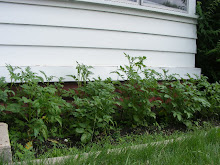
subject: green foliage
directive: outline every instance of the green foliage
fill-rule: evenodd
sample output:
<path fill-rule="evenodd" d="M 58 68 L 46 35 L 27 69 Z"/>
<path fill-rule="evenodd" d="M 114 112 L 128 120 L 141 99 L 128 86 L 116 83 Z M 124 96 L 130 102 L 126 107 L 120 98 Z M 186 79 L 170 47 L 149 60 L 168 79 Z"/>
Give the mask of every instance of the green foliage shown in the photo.
<path fill-rule="evenodd" d="M 197 0 L 197 14 L 199 15 L 197 32 L 198 34 L 197 47 L 198 45 L 198 52 L 196 58 L 196 65 L 201 68 L 204 75 L 208 76 L 210 81 L 214 82 L 215 81 L 219 81 L 220 79 L 220 63 L 219 65 L 220 59 L 220 7 L 220 0 L 208 0 L 204 1 L 200 0 Z"/>
<path fill-rule="evenodd" d="M 169 75 L 167 71 L 163 70 L 163 73 L 159 73 L 153 70 L 143 68 L 145 67 L 144 63 L 145 57 L 131 57 L 125 54 L 129 61 L 129 65 L 121 66 L 119 70 L 114 72 L 118 74 L 122 78 L 126 78 L 129 80 L 123 83 L 118 82 L 116 87 L 119 92 L 119 107 L 118 120 L 127 125 L 132 126 L 146 126 L 150 124 L 157 124 L 162 121 L 166 123 L 181 123 L 187 126 L 192 126 L 192 121 L 196 114 L 203 110 L 213 106 L 206 97 L 196 86 L 197 80 L 192 81 L 185 80 L 183 79 L 179 80 L 177 75 Z M 218 109 L 219 103 L 215 99 L 214 101 L 212 96 L 212 102 L 215 102 Z M 163 80 L 162 82 L 158 83 L 158 80 Z M 215 95 L 219 95 L 216 92 Z M 214 89 L 209 89 L 212 91 Z"/>
<path fill-rule="evenodd" d="M 102 81 L 100 78 L 93 81 L 89 81 L 89 76 L 93 73 L 89 70 L 94 67 L 84 65 L 77 62 L 77 77 L 74 75 L 67 75 L 77 80 L 78 88 L 77 90 L 69 90 L 69 96 L 73 98 L 74 101 L 70 105 L 68 113 L 69 118 L 73 118 L 70 125 L 70 134 L 81 135 L 81 142 L 86 143 L 92 140 L 94 135 L 98 135 L 104 131 L 105 132 L 110 130 L 114 124 L 112 116 L 115 111 L 115 103 L 116 105 L 115 96 L 116 96 L 114 92 L 115 88 L 111 81 L 111 80 Z M 84 81 L 84 85 L 80 84 Z M 71 129 L 74 128 L 74 132 L 73 129 Z"/>
<path fill-rule="evenodd" d="M 125 54 L 129 62 L 129 65 L 121 66 L 119 70 L 112 73 L 117 73 L 120 77 L 124 79 L 126 77 L 128 81 L 124 83 L 118 82 L 116 87 L 119 92 L 120 97 L 118 105 L 120 109 L 119 116 L 121 122 L 126 124 L 130 126 L 145 126 L 151 123 L 155 123 L 156 114 L 152 111 L 152 107 L 156 106 L 159 102 L 155 100 L 150 101 L 150 99 L 156 96 L 158 90 L 154 90 L 158 86 L 157 79 L 152 76 L 156 72 L 151 70 L 143 69 L 145 67 L 144 63 L 145 57 L 131 57 Z"/>
<path fill-rule="evenodd" d="M 77 61 L 77 67 L 76 65 L 77 72 L 77 76 L 73 75 L 68 75 L 68 76 L 73 78 L 74 79 L 78 82 L 78 87 L 81 87 L 82 85 L 82 81 L 84 84 L 85 85 L 88 80 L 89 82 L 89 77 L 92 73 L 93 74 L 89 69 L 90 69 L 94 68 L 92 66 L 88 66 L 83 64 L 79 64 Z"/>
<path fill-rule="evenodd" d="M 30 160 L 35 158 L 35 151 L 33 149 L 32 143 L 27 143 L 30 145 L 31 145 L 29 149 L 29 146 L 26 146 L 26 147 L 21 144 L 14 141 L 11 141 L 11 145 L 12 145 L 15 152 L 14 151 L 13 158 L 15 160 Z"/>
<path fill-rule="evenodd" d="M 14 68 L 11 66 L 7 66 L 11 77 L 11 87 L 16 89 L 14 95 L 10 97 L 5 108 L 5 112 L 10 112 L 10 115 L 6 115 L 9 120 L 17 126 L 19 132 L 26 131 L 26 135 L 25 138 L 32 140 L 36 138 L 42 141 L 45 139 L 47 139 L 49 134 L 54 136 L 57 132 L 57 125 L 63 126 L 62 125 L 61 110 L 65 102 L 61 97 L 57 96 L 57 90 L 55 86 L 48 83 L 46 84 L 44 83 L 43 78 L 32 72 L 28 66 L 25 70 L 18 68 Z M 47 81 L 52 79 L 52 77 L 44 77 Z M 16 85 L 15 82 L 20 82 L 19 86 Z M 51 132 L 47 131 L 49 126 L 50 131 Z M 40 82 L 43 85 L 39 85 Z"/>
<path fill-rule="evenodd" d="M 115 96 L 115 88 L 112 83 L 102 81 L 102 80 L 98 79 L 93 82 L 90 82 L 86 85 L 78 89 L 79 93 L 79 94 L 74 96 L 74 99 L 73 104 L 75 108 L 70 113 L 73 118 L 71 127 L 74 128 L 74 133 L 78 134 L 76 135 L 81 135 L 81 140 L 84 144 L 85 143 L 91 140 L 94 135 L 97 135 L 104 131 L 105 132 L 110 130 L 114 124 L 112 117 L 115 111 L 115 103 L 116 105 Z"/>
<path fill-rule="evenodd" d="M 36 148 L 49 138 L 56 137 L 62 137 L 79 138 L 83 144 L 94 140 L 94 136 L 100 136 L 107 135 L 110 131 L 121 127 L 156 126 L 174 124 L 186 125 L 189 128 L 197 119 L 212 118 L 219 118 L 220 112 L 220 86 L 219 82 L 210 84 L 205 76 L 195 79 L 189 76 L 188 80 L 182 79 L 177 75 L 171 74 L 164 69 L 162 73 L 146 68 L 145 63 L 146 57 L 132 57 L 126 54 L 124 55 L 128 60 L 128 65 L 122 66 L 114 72 L 124 81 L 112 81 L 111 79 L 101 80 L 100 78 L 89 81 L 89 75 L 93 73 L 90 70 L 92 67 L 81 64 L 77 64 L 77 76 L 71 75 L 78 83 L 79 88 L 66 91 L 62 82 L 63 78 L 59 78 L 59 82 L 51 83 L 55 76 L 48 76 L 41 70 L 42 77 L 35 73 L 28 67 L 24 70 L 18 67 L 7 66 L 10 76 L 11 83 L 7 84 L 4 78 L 0 78 L 0 117 L 1 121 L 8 123 L 12 140 L 12 145 L 15 150 L 16 157 L 22 160 L 24 155 L 31 157 Z"/>
<path fill-rule="evenodd" d="M 198 91 L 200 91 L 201 95 L 202 96 L 206 98 L 210 104 L 210 107 L 208 108 L 203 108 L 201 112 L 201 115 L 205 117 L 211 117 L 215 116 L 219 118 L 220 114 L 220 86 L 219 82 L 214 83 L 210 83 L 208 82 L 208 78 L 204 76 L 202 76 L 200 80 L 199 78 L 197 81 L 197 85 L 196 86 Z M 196 80 L 190 79 L 194 81 Z"/>
<path fill-rule="evenodd" d="M 161 115 L 165 117 L 167 123 L 168 122 L 178 122 L 183 123 L 187 126 L 191 126 L 192 125 L 191 120 L 195 115 L 196 113 L 201 111 L 203 109 L 208 108 L 211 106 L 210 104 L 205 97 L 202 96 L 201 92 L 197 90 L 197 88 L 195 84 L 189 81 L 183 79 L 181 80 L 175 79 L 175 81 L 174 82 L 172 78 L 171 80 L 167 80 L 162 82 L 159 86 L 159 96 L 162 100 L 163 103 L 161 104 L 158 115 L 161 116 Z"/>
<path fill-rule="evenodd" d="M 4 111 L 5 110 L 5 106 L 8 100 L 9 96 L 11 96 L 15 94 L 14 91 L 10 90 L 8 87 L 7 82 L 6 84 L 5 79 L 4 77 L 0 77 L 0 111 L 0 115 L 2 114 L 1 111 Z"/>

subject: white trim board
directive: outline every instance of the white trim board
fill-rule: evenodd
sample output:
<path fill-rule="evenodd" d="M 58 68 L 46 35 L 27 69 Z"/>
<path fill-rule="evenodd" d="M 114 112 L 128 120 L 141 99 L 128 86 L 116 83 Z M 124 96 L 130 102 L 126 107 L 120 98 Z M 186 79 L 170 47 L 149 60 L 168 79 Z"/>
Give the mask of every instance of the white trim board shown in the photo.
<path fill-rule="evenodd" d="M 139 5 L 138 4 L 126 3 L 119 2 L 106 0 L 74 0 L 76 1 L 88 3 L 94 3 L 99 4 L 112 5 L 117 6 L 130 8 L 134 9 L 145 10 L 149 10 L 149 11 L 162 13 L 175 15 L 188 17 L 195 18 L 196 18 L 195 14 L 195 10 L 196 9 L 192 8 L 196 2 L 194 1 L 196 0 L 189 0 L 191 1 L 187 4 L 189 5 L 188 10 L 189 10 L 188 12 L 182 11 L 183 12 L 177 11 L 173 11 L 172 9 L 168 10 L 166 9 L 168 8 L 162 8 L 155 5 L 156 6 L 153 6 L 145 4 L 145 6 Z M 65 0 L 68 1 L 75 1 L 73 0 Z"/>
<path fill-rule="evenodd" d="M 64 66 L 66 67 L 58 66 L 50 66 L 45 67 L 35 66 L 36 67 L 31 67 L 31 70 L 34 72 L 39 73 L 39 71 L 43 71 L 45 72 L 47 76 L 52 76 L 61 77 L 65 78 L 64 82 L 70 82 L 74 81 L 74 79 L 64 75 L 76 75 L 77 71 L 74 66 Z M 148 69 L 153 69 L 160 73 L 162 73 L 162 69 L 169 70 L 168 75 L 171 74 L 179 74 L 179 76 L 185 79 L 189 78 L 188 77 L 187 74 L 191 75 L 194 78 L 196 78 L 195 74 L 196 75 L 200 76 L 201 74 L 201 69 L 197 68 L 185 68 L 171 67 L 159 67 L 161 68 L 155 67 L 148 67 Z M 124 80 L 120 78 L 115 74 L 109 74 L 113 71 L 116 71 L 118 67 L 119 66 L 94 66 L 94 69 L 90 70 L 96 74 L 91 75 L 90 79 L 97 78 L 100 76 L 100 78 L 104 80 L 105 79 L 111 76 L 112 80 Z M 9 74 L 6 67 L 0 67 L 1 78 L 2 77 L 6 77 L 6 81 L 9 83 L 10 83 Z M 54 82 L 58 81 L 58 78 L 54 78 Z M 23 69 L 26 67 L 20 67 Z"/>
<path fill-rule="evenodd" d="M 169 11 L 163 10 L 161 11 L 157 9 L 154 9 L 151 7 L 148 8 L 144 6 L 139 6 L 128 4 L 122 4 L 114 2 L 100 1 L 95 0 L 95 1 L 84 0 L 80 1 L 74 0 L 70 2 L 69 1 L 53 0 L 0 0 L 0 2 L 8 3 L 23 4 L 29 5 L 46 6 L 65 8 L 80 9 L 85 10 L 98 11 L 111 13 L 115 13 L 129 15 L 133 15 L 143 17 L 162 19 L 167 20 L 181 22 L 195 24 L 197 24 L 197 18 L 198 18 L 195 14 L 191 15 L 183 13 L 173 12 L 173 13 Z"/>

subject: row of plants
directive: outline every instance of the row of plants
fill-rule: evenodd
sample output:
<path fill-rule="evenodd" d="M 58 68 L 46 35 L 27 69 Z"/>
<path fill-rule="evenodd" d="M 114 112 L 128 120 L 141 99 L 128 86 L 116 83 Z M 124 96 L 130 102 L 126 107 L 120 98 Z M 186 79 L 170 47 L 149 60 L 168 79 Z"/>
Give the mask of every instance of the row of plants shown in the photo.
<path fill-rule="evenodd" d="M 18 67 L 7 66 L 11 79 L 11 83 L 6 83 L 4 76 L 0 80 L 0 120 L 9 124 L 10 136 L 13 147 L 30 149 L 34 146 L 38 146 L 48 139 L 72 137 L 78 138 L 83 144 L 93 140 L 95 136 L 102 135 L 106 135 L 112 130 L 122 127 L 139 127 L 158 126 L 161 124 L 178 124 L 190 127 L 194 124 L 197 124 L 197 119 L 211 118 L 215 118 L 219 119 L 220 111 L 220 84 L 217 82 L 212 84 L 207 81 L 207 77 L 203 77 L 195 79 L 189 76 L 188 80 L 182 79 L 176 75 L 171 75 L 163 69 L 163 73 L 159 73 L 154 70 L 147 69 L 144 63 L 147 57 L 132 57 L 125 54 L 128 60 L 129 64 L 121 67 L 112 74 L 118 74 L 118 76 L 125 81 L 113 81 L 109 78 L 105 80 L 97 79 L 89 80 L 89 76 L 92 74 L 91 67 L 81 64 L 77 65 L 77 75 L 68 75 L 78 82 L 78 88 L 64 90 L 63 78 L 59 78 L 59 82 L 51 83 L 54 77 L 48 76 L 42 71 L 43 77 L 31 71 L 30 66 L 23 70 Z M 18 142 L 23 143 L 23 146 Z"/>

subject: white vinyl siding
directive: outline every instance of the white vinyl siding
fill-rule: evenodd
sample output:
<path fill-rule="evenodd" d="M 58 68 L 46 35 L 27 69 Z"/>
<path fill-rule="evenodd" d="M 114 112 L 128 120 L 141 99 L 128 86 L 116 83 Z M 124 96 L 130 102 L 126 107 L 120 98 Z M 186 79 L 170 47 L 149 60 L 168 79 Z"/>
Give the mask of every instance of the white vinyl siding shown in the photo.
<path fill-rule="evenodd" d="M 191 10 L 187 13 L 170 12 L 169 14 L 161 10 L 155 11 L 148 8 L 130 4 L 96 0 L 91 1 L 87 0 L 70 1 L 46 0 L 0 0 L 0 52 L 0 76 L 7 75 L 5 68 L 5 64 L 9 64 L 22 67 L 29 66 L 36 70 L 43 70 L 47 73 L 52 75 L 65 77 L 65 75 L 73 74 L 77 61 L 94 67 L 95 76 L 100 75 L 104 78 L 110 76 L 114 79 L 117 79 L 116 75 L 108 74 L 119 66 L 127 63 L 123 53 L 126 53 L 132 56 L 147 56 L 146 66 L 158 69 L 162 67 L 174 72 L 179 73 L 182 77 L 186 73 L 195 74 L 200 74 L 200 70 L 195 67 L 196 39 L 196 16 L 192 14 Z M 72 81 L 67 76 L 65 81 Z"/>

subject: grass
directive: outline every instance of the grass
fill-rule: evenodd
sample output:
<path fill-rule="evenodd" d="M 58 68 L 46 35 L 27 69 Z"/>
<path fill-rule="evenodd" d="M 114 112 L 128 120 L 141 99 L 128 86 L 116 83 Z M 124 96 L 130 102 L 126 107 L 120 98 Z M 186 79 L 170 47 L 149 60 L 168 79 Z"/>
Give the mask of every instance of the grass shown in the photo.
<path fill-rule="evenodd" d="M 57 163 L 58 164 L 67 164 L 65 165 L 75 164 L 79 165 L 84 164 L 105 164 L 110 165 L 121 164 L 156 164 L 154 165 L 163 164 L 171 165 L 174 164 L 214 164 L 220 164 L 220 129 L 214 128 L 210 126 L 206 126 L 205 128 L 195 127 L 193 130 L 185 132 L 176 132 L 170 136 L 166 136 L 163 134 L 155 134 L 151 135 L 147 134 L 141 135 L 133 135 L 122 137 L 117 138 L 118 141 L 113 144 L 111 137 L 107 137 L 101 141 L 97 143 L 92 143 L 85 146 L 81 148 L 69 148 L 71 149 L 63 148 L 55 148 L 47 152 L 39 157 L 43 159 L 50 157 L 69 155 L 74 155 L 79 154 L 79 157 L 76 159 L 70 158 Z M 150 145 L 137 149 L 133 149 L 128 147 L 140 144 L 153 144 L 150 142 L 155 142 L 169 140 L 174 139 L 173 143 L 161 143 L 157 145 Z M 109 149 L 113 149 L 116 148 L 123 148 L 117 151 L 108 153 Z M 92 153 L 88 155 L 82 155 L 86 152 Z M 183 138 L 180 140 L 175 140 L 179 138 L 179 136 Z M 44 160 L 41 164 L 45 164 Z M 100 151 L 97 156 L 97 151 Z M 27 164 L 34 164 L 31 162 Z"/>
<path fill-rule="evenodd" d="M 212 165 L 220 164 L 220 129 L 215 129 L 213 128 L 207 132 L 203 131 L 197 131 L 193 133 L 189 133 L 185 139 L 181 140 L 176 140 L 172 143 L 155 145 L 150 145 L 147 147 L 139 149 L 123 149 L 120 153 L 116 152 L 115 153 L 107 154 L 107 150 L 103 150 L 97 157 L 94 155 L 89 156 L 88 159 L 66 160 L 63 164 L 119 164 L 156 164 L 154 165 L 163 164 L 171 165 L 174 164 L 200 164 L 198 165 L 205 164 L 214 164 Z"/>

